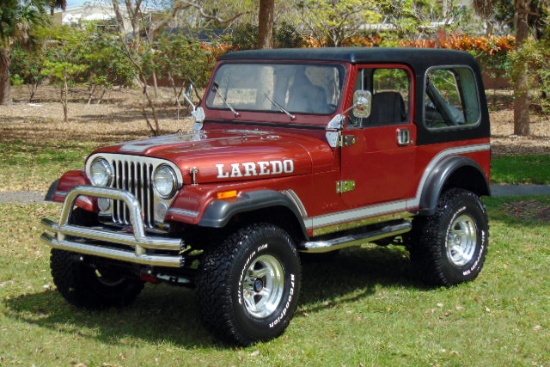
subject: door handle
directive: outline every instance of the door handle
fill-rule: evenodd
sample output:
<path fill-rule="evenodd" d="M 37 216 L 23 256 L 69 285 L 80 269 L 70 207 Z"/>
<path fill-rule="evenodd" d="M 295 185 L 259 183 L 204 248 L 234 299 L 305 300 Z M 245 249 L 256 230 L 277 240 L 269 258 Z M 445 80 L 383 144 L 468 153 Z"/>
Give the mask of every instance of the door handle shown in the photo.
<path fill-rule="evenodd" d="M 401 129 L 397 129 L 397 142 L 399 146 L 406 146 L 412 144 L 413 142 L 411 139 L 411 134 L 409 129 L 407 128 L 399 128 Z"/>

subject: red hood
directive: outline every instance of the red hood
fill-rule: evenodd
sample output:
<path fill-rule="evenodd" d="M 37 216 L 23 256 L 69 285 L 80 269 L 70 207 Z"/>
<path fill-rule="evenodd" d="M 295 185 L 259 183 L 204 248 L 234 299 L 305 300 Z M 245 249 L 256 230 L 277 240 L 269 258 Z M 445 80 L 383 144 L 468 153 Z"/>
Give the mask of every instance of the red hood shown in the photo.
<path fill-rule="evenodd" d="M 271 178 L 307 174 L 331 170 L 335 154 L 326 141 L 309 136 L 294 134 L 253 130 L 212 130 L 188 134 L 174 134 L 143 140 L 134 141 L 100 149 L 94 153 L 103 152 L 145 156 L 166 159 L 173 162 L 181 169 L 185 183 L 191 183 L 190 171 L 194 168 L 198 169 L 197 182 L 202 183 L 225 181 L 234 181 Z"/>

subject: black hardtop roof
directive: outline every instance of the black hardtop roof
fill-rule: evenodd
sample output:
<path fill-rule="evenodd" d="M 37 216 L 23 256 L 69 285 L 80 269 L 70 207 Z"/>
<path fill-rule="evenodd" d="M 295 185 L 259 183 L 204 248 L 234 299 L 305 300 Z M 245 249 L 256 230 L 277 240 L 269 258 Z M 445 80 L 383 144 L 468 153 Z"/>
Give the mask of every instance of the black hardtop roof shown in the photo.
<path fill-rule="evenodd" d="M 425 68 L 435 65 L 448 65 L 463 64 L 472 66 L 477 63 L 471 54 L 461 51 L 444 49 L 420 48 L 346 47 L 344 48 L 307 48 L 252 50 L 233 52 L 223 55 L 220 60 L 290 60 L 313 61 L 328 61 L 358 63 L 402 63 L 411 65 L 414 68 Z"/>

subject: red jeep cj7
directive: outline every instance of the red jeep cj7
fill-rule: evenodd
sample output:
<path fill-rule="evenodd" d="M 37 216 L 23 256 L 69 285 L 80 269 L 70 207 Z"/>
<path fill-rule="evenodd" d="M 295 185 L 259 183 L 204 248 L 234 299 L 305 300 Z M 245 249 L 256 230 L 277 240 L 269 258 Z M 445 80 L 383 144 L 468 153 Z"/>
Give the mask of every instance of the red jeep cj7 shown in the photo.
<path fill-rule="evenodd" d="M 243 346 L 280 336 L 291 320 L 298 304 L 301 280 L 300 253 L 325 253 L 368 242 L 403 244 L 410 252 L 411 261 L 425 280 L 434 285 L 450 286 L 475 279 L 482 269 L 488 246 L 488 218 L 480 196 L 489 195 L 490 129 L 485 94 L 478 65 L 469 53 L 434 49 L 334 48 L 248 51 L 225 54 L 218 63 L 200 106 L 193 106 L 194 131 L 100 148 L 87 158 L 85 169 L 67 172 L 51 186 L 48 199 L 64 203 L 60 221 L 42 220 L 46 231 L 41 239 L 52 247 L 51 268 L 54 282 L 62 296 L 75 305 L 92 309 L 130 304 L 138 295 L 146 282 L 196 286 L 203 323 L 218 337 Z"/>

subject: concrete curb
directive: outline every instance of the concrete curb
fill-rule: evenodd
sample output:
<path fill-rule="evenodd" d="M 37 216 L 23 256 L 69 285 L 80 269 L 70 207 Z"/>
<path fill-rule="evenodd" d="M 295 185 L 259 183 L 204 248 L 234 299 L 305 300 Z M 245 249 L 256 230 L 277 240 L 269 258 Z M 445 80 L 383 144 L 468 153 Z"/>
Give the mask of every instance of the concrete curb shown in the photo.
<path fill-rule="evenodd" d="M 497 197 L 512 196 L 518 196 L 541 195 L 550 195 L 550 185 L 492 185 L 491 188 L 492 195 Z"/>
<path fill-rule="evenodd" d="M 44 203 L 45 192 L 36 191 L 19 191 L 17 192 L 0 192 L 0 204 L 8 203 L 25 204 L 39 204 Z"/>

